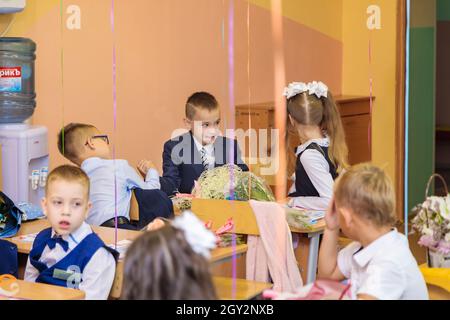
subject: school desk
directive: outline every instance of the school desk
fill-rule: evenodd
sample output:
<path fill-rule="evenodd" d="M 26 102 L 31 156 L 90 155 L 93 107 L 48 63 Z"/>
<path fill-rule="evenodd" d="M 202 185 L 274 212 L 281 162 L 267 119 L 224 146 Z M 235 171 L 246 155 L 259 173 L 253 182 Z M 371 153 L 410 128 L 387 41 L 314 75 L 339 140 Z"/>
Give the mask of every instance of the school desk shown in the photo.
<path fill-rule="evenodd" d="M 6 300 L 10 299 L 17 300 L 83 300 L 85 296 L 84 292 L 79 290 L 65 288 L 57 286 L 38 283 L 32 283 L 21 280 L 17 280 L 18 288 L 18 292 L 10 296 L 0 295 L 0 300 Z M 214 277 L 213 281 L 216 291 L 219 300 L 251 300 L 256 298 L 262 294 L 266 290 L 272 288 L 272 284 L 236 279 L 234 284 L 232 278 Z"/>
<path fill-rule="evenodd" d="M 242 271 L 242 267 L 245 266 L 245 259 L 247 248 L 247 244 L 236 246 L 235 250 L 231 247 L 219 248 L 212 250 L 210 259 L 211 265 L 211 271 L 212 275 L 217 276 L 221 276 L 232 277 L 232 258 L 234 254 L 237 262 L 237 269 Z M 123 272 L 124 265 L 122 261 L 118 262 L 116 270 L 115 279 L 110 293 L 110 297 L 114 299 L 118 299 L 121 294 L 123 283 Z M 239 270 L 237 276 L 243 277 L 243 272 Z"/>
<path fill-rule="evenodd" d="M 49 221 L 45 219 L 35 220 L 36 221 L 26 222 L 22 223 L 22 224 L 17 235 L 11 238 L 4 239 L 16 244 L 18 248 L 18 252 L 28 255 L 31 250 L 32 246 L 32 242 L 26 241 L 21 241 L 19 237 L 37 233 L 49 227 L 50 227 Z M 101 227 L 97 226 L 92 226 L 93 231 L 99 235 L 106 245 L 113 244 L 115 241 L 115 232 L 114 228 Z M 125 240 L 133 240 L 143 233 L 137 231 L 118 229 L 117 234 L 118 241 Z"/>
<path fill-rule="evenodd" d="M 0 295 L 0 300 L 83 300 L 85 297 L 85 293 L 79 290 L 66 288 L 63 287 L 45 284 L 28 282 L 21 280 L 17 280 L 14 282 L 18 285 L 17 289 L 17 293 L 11 296 L 9 295 Z"/>
<path fill-rule="evenodd" d="M 232 278 L 214 277 L 213 280 L 217 295 L 220 300 L 251 300 L 261 295 L 265 291 L 263 290 L 271 289 L 273 285 L 268 283 L 264 283 L 240 279 L 236 279 L 234 283 Z"/>
<path fill-rule="evenodd" d="M 301 229 L 290 227 L 290 229 L 293 234 L 293 239 L 298 239 L 298 244 L 294 251 L 297 260 L 300 268 L 303 281 L 307 284 L 314 282 L 316 278 L 318 262 L 319 249 L 320 237 L 323 233 L 325 229 L 325 223 L 324 219 L 320 219 L 311 229 Z"/>
<path fill-rule="evenodd" d="M 200 220 L 213 222 L 212 230 L 214 231 L 221 226 L 225 224 L 228 219 L 232 217 L 235 225 L 234 230 L 236 234 L 253 235 L 259 236 L 259 231 L 254 214 L 248 202 L 244 201 L 212 200 L 200 199 L 194 199 L 192 202 L 192 212 L 197 215 Z M 291 227 L 289 228 L 293 234 L 293 238 L 298 244 L 294 251 L 304 283 L 307 284 L 314 282 L 316 278 L 318 259 L 320 237 L 323 233 L 325 228 L 325 220 L 321 219 L 309 229 L 302 229 Z M 175 214 L 179 215 L 180 211 L 174 209 Z"/>
<path fill-rule="evenodd" d="M 239 277 L 245 277 L 245 261 L 247 245 L 243 244 L 238 246 L 234 249 L 230 247 L 213 249 L 211 253 L 211 267 L 213 275 L 222 276 L 232 276 L 232 270 L 233 256 L 236 257 L 237 272 Z M 21 241 L 19 237 L 37 233 L 49 227 L 49 223 L 46 219 L 42 219 L 23 223 L 17 235 L 11 238 L 5 239 L 16 244 L 20 254 L 19 261 L 20 267 L 19 276 L 23 275 L 28 255 L 32 247 L 32 242 Z M 111 297 L 116 298 L 120 296 L 122 284 L 123 264 L 123 259 L 119 259 L 116 269 L 116 274 L 111 293 Z M 114 228 L 110 228 L 94 226 L 92 228 L 107 245 L 114 243 L 115 237 L 115 232 Z M 132 240 L 138 237 L 143 232 L 137 231 L 117 229 L 117 241 L 128 240 Z"/>

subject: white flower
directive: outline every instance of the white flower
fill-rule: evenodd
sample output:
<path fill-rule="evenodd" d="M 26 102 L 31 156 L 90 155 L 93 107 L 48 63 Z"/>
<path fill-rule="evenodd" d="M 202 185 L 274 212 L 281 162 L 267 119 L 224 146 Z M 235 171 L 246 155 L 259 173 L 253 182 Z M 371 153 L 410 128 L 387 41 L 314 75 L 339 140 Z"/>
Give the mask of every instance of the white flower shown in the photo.
<path fill-rule="evenodd" d="M 211 258 L 210 257 L 210 251 L 216 247 L 216 236 L 204 226 L 204 224 L 190 211 L 185 211 L 181 215 L 174 219 L 172 225 L 175 227 L 184 231 L 186 239 L 192 248 L 194 252 L 201 255 L 207 259 Z"/>
<path fill-rule="evenodd" d="M 448 195 L 443 199 L 440 213 L 443 218 L 448 221 L 450 221 L 450 195 Z"/>
<path fill-rule="evenodd" d="M 311 95 L 315 94 L 319 99 L 322 97 L 327 97 L 328 93 L 328 88 L 325 84 L 321 82 L 314 81 L 308 84 L 309 90 L 309 94 Z"/>
<path fill-rule="evenodd" d="M 284 91 L 283 95 L 289 99 L 290 99 L 295 96 L 304 92 L 308 91 L 309 89 L 308 85 L 302 82 L 291 82 L 284 90 Z"/>
<path fill-rule="evenodd" d="M 449 233 L 445 235 L 445 240 L 446 242 L 450 242 L 450 233 Z"/>
<path fill-rule="evenodd" d="M 432 229 L 429 228 L 424 226 L 422 230 L 422 234 L 425 235 L 432 237 L 434 237 L 434 233 Z"/>

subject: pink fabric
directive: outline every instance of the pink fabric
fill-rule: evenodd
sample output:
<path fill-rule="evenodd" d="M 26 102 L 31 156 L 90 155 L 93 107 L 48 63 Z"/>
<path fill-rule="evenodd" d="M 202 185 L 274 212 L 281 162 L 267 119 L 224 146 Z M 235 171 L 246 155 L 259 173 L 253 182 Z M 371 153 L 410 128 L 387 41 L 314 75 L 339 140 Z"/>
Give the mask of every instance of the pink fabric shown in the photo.
<path fill-rule="evenodd" d="M 272 290 L 267 290 L 263 293 L 263 297 L 267 299 L 280 300 L 346 300 L 351 299 L 350 284 L 346 285 L 336 281 L 326 280 L 317 280 L 317 281 L 300 289 L 294 293 L 282 293 L 276 292 Z"/>
<path fill-rule="evenodd" d="M 248 247 L 246 263 L 246 272 L 247 280 L 265 282 L 269 282 L 269 273 L 274 285 L 273 290 L 280 292 L 294 292 L 303 285 L 296 259 L 294 253 L 292 243 L 291 233 L 287 223 L 284 210 L 279 204 L 272 202 L 262 202 L 250 200 L 250 203 L 255 215 L 259 230 L 261 236 L 248 236 Z"/>

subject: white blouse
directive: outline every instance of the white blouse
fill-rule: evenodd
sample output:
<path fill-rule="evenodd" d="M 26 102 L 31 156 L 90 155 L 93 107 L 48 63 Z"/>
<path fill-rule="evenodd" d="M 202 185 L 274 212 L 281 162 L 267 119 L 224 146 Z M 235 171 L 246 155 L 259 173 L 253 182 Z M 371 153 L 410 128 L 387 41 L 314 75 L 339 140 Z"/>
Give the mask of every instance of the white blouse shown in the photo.
<path fill-rule="evenodd" d="M 334 181 L 332 176 L 330 173 L 330 168 L 328 163 L 324 156 L 317 150 L 311 149 L 305 150 L 311 143 L 315 143 L 322 147 L 329 147 L 329 137 L 319 139 L 312 139 L 301 145 L 297 149 L 296 156 L 303 152 L 300 159 L 305 171 L 319 195 L 319 197 L 297 197 L 291 198 L 288 205 L 292 207 L 296 207 L 308 210 L 321 211 L 326 210 L 332 197 Z M 290 194 L 296 191 L 295 180 L 295 172 L 292 177 L 293 183 L 289 191 Z"/>

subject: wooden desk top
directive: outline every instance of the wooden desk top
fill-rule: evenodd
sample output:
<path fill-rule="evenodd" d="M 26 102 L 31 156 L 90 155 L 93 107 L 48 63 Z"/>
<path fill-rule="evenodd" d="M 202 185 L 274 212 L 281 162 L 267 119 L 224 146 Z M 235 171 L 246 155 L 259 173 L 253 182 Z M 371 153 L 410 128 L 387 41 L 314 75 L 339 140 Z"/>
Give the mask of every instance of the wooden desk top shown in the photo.
<path fill-rule="evenodd" d="M 82 300 L 85 298 L 85 294 L 83 291 L 56 286 L 46 284 L 36 283 L 27 282 L 22 280 L 17 280 L 18 288 L 18 292 L 12 297 L 0 296 L 0 300 L 9 300 L 7 299 L 20 300 Z"/>
<path fill-rule="evenodd" d="M 218 248 L 214 249 L 211 253 L 211 257 L 210 262 L 215 263 L 220 262 L 224 260 L 232 257 L 233 253 L 237 255 L 239 255 L 247 252 L 248 248 L 247 244 L 240 244 L 242 245 L 237 245 L 235 250 L 233 250 L 233 247 Z"/>
<path fill-rule="evenodd" d="M 22 224 L 18 233 L 15 237 L 11 238 L 5 239 L 17 245 L 19 253 L 29 254 L 31 250 L 32 246 L 32 242 L 20 241 L 19 237 L 31 234 L 37 233 L 51 226 L 48 221 L 49 220 L 44 219 L 27 222 Z M 99 236 L 105 243 L 107 245 L 113 244 L 115 240 L 115 232 L 114 228 L 100 227 L 96 226 L 92 226 L 93 231 L 99 235 Z M 118 236 L 118 241 L 125 240 L 133 240 L 143 233 L 139 231 L 126 230 L 118 229 L 117 238 Z"/>
<path fill-rule="evenodd" d="M 254 298 L 262 294 L 264 290 L 272 288 L 272 284 L 244 280 L 240 279 L 236 279 L 235 293 L 233 296 L 233 280 L 230 278 L 214 277 L 213 280 L 216 289 L 217 295 L 220 300 L 249 300 Z"/>
<path fill-rule="evenodd" d="M 306 229 L 300 228 L 290 227 L 291 232 L 296 233 L 310 234 L 311 233 L 323 232 L 325 229 L 325 221 L 324 219 L 320 219 L 316 224 L 312 225 L 312 228 L 310 229 Z"/>
<path fill-rule="evenodd" d="M 0 300 L 16 299 L 23 300 L 81 300 L 85 298 L 85 295 L 83 291 L 44 284 L 27 282 L 22 280 L 17 280 L 19 291 L 12 297 L 0 296 Z M 272 288 L 272 284 L 236 279 L 235 293 L 233 296 L 233 280 L 230 278 L 214 277 L 213 280 L 219 300 L 250 300 L 262 294 L 264 290 Z"/>
<path fill-rule="evenodd" d="M 320 232 L 323 232 L 325 228 L 325 221 L 324 219 L 320 219 L 315 225 L 313 225 L 311 229 L 300 228 L 290 227 L 291 232 L 295 233 L 308 234 Z M 182 213 L 175 205 L 174 208 L 174 213 L 176 217 Z M 224 217 L 224 220 L 226 215 L 228 217 L 226 214 Z"/>
<path fill-rule="evenodd" d="M 20 241 L 19 237 L 40 232 L 42 230 L 49 227 L 49 222 L 45 219 L 23 223 L 17 235 L 12 238 L 5 239 L 17 245 L 19 253 L 27 254 L 31 251 L 32 243 L 28 242 Z M 93 229 L 107 245 L 114 243 L 115 233 L 114 228 L 92 226 Z M 215 263 L 225 259 L 230 258 L 233 254 L 233 247 L 227 247 L 225 248 L 217 248 L 211 251 L 211 262 Z M 134 240 L 144 232 L 137 231 L 118 229 L 118 241 L 125 240 Z M 236 254 L 241 254 L 246 252 L 248 248 L 246 244 L 236 246 Z"/>

